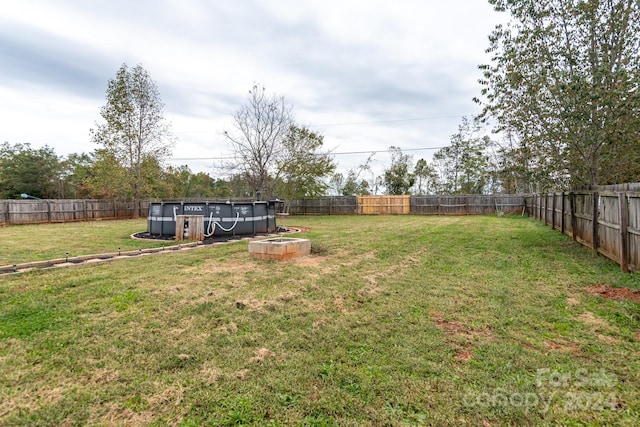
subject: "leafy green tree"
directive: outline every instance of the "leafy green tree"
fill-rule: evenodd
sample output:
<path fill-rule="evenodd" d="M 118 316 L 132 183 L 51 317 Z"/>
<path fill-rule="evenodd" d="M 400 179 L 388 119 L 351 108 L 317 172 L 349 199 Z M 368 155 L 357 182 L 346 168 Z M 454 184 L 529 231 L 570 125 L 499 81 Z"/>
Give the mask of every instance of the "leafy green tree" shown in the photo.
<path fill-rule="evenodd" d="M 344 186 L 345 182 L 345 176 L 341 173 L 337 172 L 332 174 L 329 180 L 329 186 L 330 190 L 333 195 L 338 195 L 342 194 L 342 190 Z"/>
<path fill-rule="evenodd" d="M 88 176 L 85 181 L 87 190 L 92 198 L 101 198 L 127 200 L 132 198 L 131 187 L 127 182 L 129 178 L 129 172 L 118 160 L 115 155 L 111 150 L 103 149 L 97 149 L 92 154 L 92 167 Z"/>
<path fill-rule="evenodd" d="M 92 131 L 92 140 L 106 152 L 99 155 L 105 161 L 109 158 L 96 173 L 113 171 L 119 174 L 124 172 L 126 179 L 116 179 L 103 175 L 94 175 L 95 179 L 119 185 L 119 188 L 108 188 L 111 194 L 130 199 L 137 199 L 150 195 L 149 174 L 155 174 L 165 158 L 169 156 L 174 142 L 169 125 L 164 116 L 163 105 L 156 83 L 152 80 L 148 72 L 140 65 L 130 68 L 124 63 L 117 72 L 114 79 L 109 80 L 106 95 L 107 100 L 100 113 L 104 122 Z"/>
<path fill-rule="evenodd" d="M 62 173 L 61 179 L 62 183 L 62 189 L 61 198 L 76 198 L 80 199 L 92 197 L 88 182 L 93 166 L 93 159 L 89 154 L 83 153 L 72 153 L 65 158 L 61 163 Z"/>
<path fill-rule="evenodd" d="M 368 181 L 364 179 L 359 179 L 358 175 L 351 169 L 348 173 L 347 177 L 341 191 L 343 196 L 366 195 L 371 195 L 370 185 Z"/>
<path fill-rule="evenodd" d="M 217 198 L 228 198 L 234 196 L 229 182 L 219 178 L 214 180 L 211 185 L 212 187 L 212 192 L 211 196 Z"/>
<path fill-rule="evenodd" d="M 497 26 L 490 37 L 491 64 L 480 66 L 484 73 L 482 93 L 485 119 L 496 121 L 500 129 L 514 133 L 535 175 L 552 177 L 551 188 L 564 188 L 568 185 L 603 184 L 640 180 L 640 146 L 637 142 L 640 131 L 640 54 L 640 2 L 634 0 L 488 0 L 497 10 L 510 12 L 511 20 L 507 26 Z"/>
<path fill-rule="evenodd" d="M 216 194 L 216 188 L 220 189 L 220 183 L 216 183 L 208 174 L 201 172 L 195 174 L 190 170 L 188 166 L 184 165 L 177 168 L 169 167 L 165 173 L 165 180 L 169 188 L 169 192 L 168 197 L 177 198 L 207 198 L 220 196 L 220 194 Z"/>
<path fill-rule="evenodd" d="M 434 162 L 439 172 L 442 183 L 441 191 L 448 194 L 483 194 L 489 181 L 490 169 L 488 151 L 491 141 L 487 136 L 481 136 L 481 127 L 477 121 L 471 121 L 465 117 L 459 127 L 458 133 L 451 136 L 451 145 L 438 150 L 434 155 Z"/>
<path fill-rule="evenodd" d="M 434 194 L 437 192 L 438 184 L 438 175 L 434 167 L 424 159 L 418 159 L 414 168 L 415 183 L 416 193 L 420 195 L 430 194 Z"/>
<path fill-rule="evenodd" d="M 332 174 L 336 166 L 329 153 L 320 151 L 323 145 L 323 136 L 304 127 L 300 127 L 293 125 L 282 145 L 282 155 L 278 158 L 276 166 L 277 170 L 276 193 L 279 197 L 287 199 L 291 198 L 314 197 L 325 195 L 329 188 L 325 179 Z"/>
<path fill-rule="evenodd" d="M 409 190 L 415 183 L 415 176 L 410 170 L 412 160 L 412 156 L 402 153 L 402 150 L 398 147 L 392 146 L 390 147 L 391 159 L 391 164 L 389 168 L 384 170 L 383 181 L 387 194 L 394 195 L 399 195 L 408 194 Z"/>
<path fill-rule="evenodd" d="M 59 158 L 51 147 L 45 146 L 38 149 L 32 148 L 30 144 L 18 144 L 12 145 L 6 142 L 0 146 L 0 198 L 19 198 L 21 194 L 25 193 L 35 197 L 43 198 L 56 198 L 61 197 L 61 163 Z"/>

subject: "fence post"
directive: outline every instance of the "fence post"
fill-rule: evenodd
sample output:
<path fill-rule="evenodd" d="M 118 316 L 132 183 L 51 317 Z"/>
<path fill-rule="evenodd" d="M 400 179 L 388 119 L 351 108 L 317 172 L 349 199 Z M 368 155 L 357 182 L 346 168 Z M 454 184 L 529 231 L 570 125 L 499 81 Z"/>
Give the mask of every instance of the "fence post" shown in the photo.
<path fill-rule="evenodd" d="M 552 214 L 551 223 L 552 229 L 555 229 L 556 227 L 556 220 L 555 222 L 556 214 L 556 192 L 552 193 L 552 209 L 551 216 Z"/>
<path fill-rule="evenodd" d="M 566 222 L 565 217 L 565 194 L 564 190 L 561 194 L 562 199 L 561 200 L 561 230 L 562 234 L 565 234 L 566 225 L 565 222 Z"/>
<path fill-rule="evenodd" d="M 593 248 L 597 255 L 599 246 L 598 237 L 598 231 L 599 225 L 598 221 L 599 213 L 599 195 L 597 191 L 593 191 L 593 227 L 592 234 Z"/>
<path fill-rule="evenodd" d="M 626 193 L 621 192 L 618 193 L 620 226 L 620 263 L 621 271 L 625 272 L 629 272 L 629 250 L 627 241 L 628 219 L 628 203 Z"/>

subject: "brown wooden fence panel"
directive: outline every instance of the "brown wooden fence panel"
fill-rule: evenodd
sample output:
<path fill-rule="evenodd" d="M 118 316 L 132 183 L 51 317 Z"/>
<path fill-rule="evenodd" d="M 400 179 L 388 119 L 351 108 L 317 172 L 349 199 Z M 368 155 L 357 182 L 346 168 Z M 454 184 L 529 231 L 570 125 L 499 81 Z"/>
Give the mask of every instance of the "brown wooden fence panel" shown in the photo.
<path fill-rule="evenodd" d="M 373 214 L 377 215 L 382 214 L 406 214 L 410 213 L 411 205 L 409 195 L 387 195 L 385 196 L 357 196 L 358 208 L 358 213 L 367 215 L 368 214 Z"/>
<path fill-rule="evenodd" d="M 411 213 L 436 215 L 441 214 L 493 214 L 497 212 L 508 213 L 517 213 L 522 214 L 525 210 L 526 197 L 523 195 L 463 195 L 461 196 L 415 195 L 411 197 Z"/>

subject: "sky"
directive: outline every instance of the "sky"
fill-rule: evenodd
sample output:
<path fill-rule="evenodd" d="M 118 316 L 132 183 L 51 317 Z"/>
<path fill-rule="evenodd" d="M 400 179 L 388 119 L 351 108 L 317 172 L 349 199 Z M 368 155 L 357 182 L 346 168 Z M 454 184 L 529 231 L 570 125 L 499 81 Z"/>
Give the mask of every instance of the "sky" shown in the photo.
<path fill-rule="evenodd" d="M 389 166 L 389 146 L 398 146 L 415 159 L 429 159 L 437 148 L 449 145 L 450 136 L 456 132 L 463 116 L 473 116 L 481 110 L 471 99 L 480 95 L 478 64 L 488 63 L 488 37 L 495 26 L 508 18 L 494 10 L 486 0 L 97 0 L 0 0 L 0 142 L 30 143 L 33 149 L 48 145 L 60 156 L 99 149 L 90 139 L 90 129 L 100 122 L 100 108 L 105 104 L 107 84 L 123 63 L 143 66 L 158 86 L 166 117 L 177 140 L 167 165 L 188 165 L 192 171 L 209 173 L 214 179 L 224 173 L 217 158 L 229 156 L 230 148 L 222 133 L 233 128 L 232 114 L 246 103 L 249 89 L 256 83 L 265 87 L 268 93 L 284 97 L 292 106 L 297 123 L 323 135 L 325 148 L 334 152 L 339 171 L 345 172 L 364 163 L 373 151 L 373 170 Z"/>

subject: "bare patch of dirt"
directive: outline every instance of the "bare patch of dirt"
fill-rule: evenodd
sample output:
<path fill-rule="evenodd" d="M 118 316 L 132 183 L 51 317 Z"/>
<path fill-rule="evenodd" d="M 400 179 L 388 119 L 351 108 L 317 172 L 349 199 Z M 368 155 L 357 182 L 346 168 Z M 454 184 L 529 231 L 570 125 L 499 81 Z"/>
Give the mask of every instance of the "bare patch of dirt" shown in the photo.
<path fill-rule="evenodd" d="M 435 311 L 430 311 L 429 315 L 436 325 L 448 335 L 457 335 L 472 338 L 476 335 L 481 335 L 481 333 L 477 333 L 469 330 L 466 326 L 459 322 L 455 321 L 450 321 L 445 319 L 442 313 Z"/>
<path fill-rule="evenodd" d="M 577 354 L 581 351 L 578 345 L 573 343 L 563 343 L 555 341 L 548 341 L 543 344 L 547 350 L 551 350 Z"/>
<path fill-rule="evenodd" d="M 605 284 L 600 284 L 587 288 L 587 292 L 592 295 L 598 296 L 612 300 L 623 301 L 640 302 L 640 290 L 634 290 L 626 288 L 615 288 L 609 285 Z"/>
<path fill-rule="evenodd" d="M 461 352 L 454 356 L 454 359 L 464 362 L 469 362 L 473 357 L 472 352 L 471 354 L 470 350 L 473 351 L 474 347 L 472 346 L 468 348 L 461 351 Z"/>

